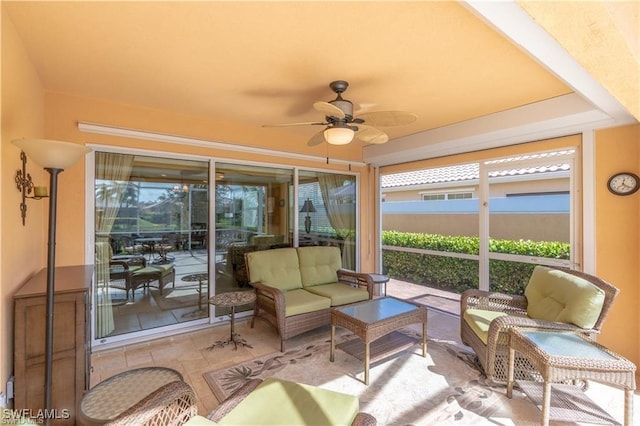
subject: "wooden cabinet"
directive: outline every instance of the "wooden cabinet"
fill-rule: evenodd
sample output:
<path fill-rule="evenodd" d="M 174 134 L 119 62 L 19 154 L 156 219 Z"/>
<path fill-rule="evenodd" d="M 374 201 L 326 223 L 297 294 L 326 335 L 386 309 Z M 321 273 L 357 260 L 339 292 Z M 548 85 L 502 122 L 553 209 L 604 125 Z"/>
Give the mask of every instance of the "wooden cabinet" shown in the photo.
<path fill-rule="evenodd" d="M 65 410 L 69 410 L 70 418 L 57 420 L 52 423 L 62 425 L 75 423 L 78 406 L 85 391 L 89 388 L 90 350 L 90 319 L 91 288 L 93 265 L 57 267 L 55 273 L 54 322 L 54 348 L 52 378 L 53 385 L 52 398 L 52 408 L 60 414 Z M 23 285 L 14 296 L 15 321 L 14 326 L 14 373 L 15 377 L 14 396 L 14 409 L 29 409 L 36 413 L 44 407 L 44 396 L 46 313 L 46 278 L 47 272 L 45 267 Z"/>

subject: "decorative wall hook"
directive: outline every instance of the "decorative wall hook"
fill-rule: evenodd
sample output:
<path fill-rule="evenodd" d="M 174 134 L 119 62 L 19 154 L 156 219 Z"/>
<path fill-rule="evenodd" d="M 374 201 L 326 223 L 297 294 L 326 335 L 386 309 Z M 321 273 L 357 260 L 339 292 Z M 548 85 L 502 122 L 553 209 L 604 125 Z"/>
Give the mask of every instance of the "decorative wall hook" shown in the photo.
<path fill-rule="evenodd" d="M 48 196 L 46 187 L 34 186 L 31 175 L 26 172 L 26 167 L 27 157 L 23 150 L 19 155 L 22 162 L 22 170 L 17 170 L 14 180 L 18 190 L 22 195 L 22 200 L 20 206 L 23 227 L 25 225 L 27 209 L 26 199 L 30 198 L 39 200 Z M 34 195 L 30 196 L 33 191 Z"/>

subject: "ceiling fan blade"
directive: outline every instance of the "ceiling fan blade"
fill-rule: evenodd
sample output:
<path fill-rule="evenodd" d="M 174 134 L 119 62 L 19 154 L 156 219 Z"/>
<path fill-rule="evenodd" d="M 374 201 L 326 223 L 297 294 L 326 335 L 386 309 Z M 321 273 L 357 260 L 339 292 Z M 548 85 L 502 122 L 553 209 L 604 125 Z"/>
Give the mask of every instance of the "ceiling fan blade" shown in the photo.
<path fill-rule="evenodd" d="M 308 145 L 310 147 L 319 145 L 325 142 L 324 133 L 324 128 L 322 131 L 318 132 L 311 137 L 307 143 L 307 147 Z"/>
<path fill-rule="evenodd" d="M 313 104 L 314 108 L 318 111 L 323 113 L 327 116 L 341 118 L 345 118 L 345 113 L 341 109 L 334 105 L 328 102 L 318 101 Z"/>
<path fill-rule="evenodd" d="M 301 122 L 297 123 L 290 123 L 276 124 L 272 124 L 262 125 L 262 127 L 290 127 L 294 126 L 311 125 L 326 125 L 329 123 L 323 122 Z"/>
<path fill-rule="evenodd" d="M 356 133 L 354 137 L 366 143 L 373 144 L 381 144 L 386 143 L 389 139 L 388 135 L 384 132 L 376 128 L 370 126 L 362 125 L 358 125 L 359 130 Z"/>
<path fill-rule="evenodd" d="M 406 125 L 410 124 L 417 120 L 417 115 L 413 113 L 401 111 L 379 111 L 375 112 L 364 113 L 358 116 L 358 118 L 363 119 L 367 125 L 373 126 L 388 127 Z"/>

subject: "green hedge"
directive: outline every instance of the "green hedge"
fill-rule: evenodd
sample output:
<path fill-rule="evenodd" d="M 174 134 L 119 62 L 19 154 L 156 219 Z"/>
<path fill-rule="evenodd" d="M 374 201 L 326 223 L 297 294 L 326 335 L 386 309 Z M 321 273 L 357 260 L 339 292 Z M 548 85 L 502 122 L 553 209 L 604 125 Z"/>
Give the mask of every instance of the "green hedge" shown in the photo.
<path fill-rule="evenodd" d="M 392 278 L 458 293 L 470 288 L 479 288 L 479 270 L 478 261 L 444 256 L 421 254 L 390 250 L 382 250 L 383 272 Z M 445 236 L 436 234 L 406 233 L 394 231 L 382 231 L 382 244 L 386 245 L 456 253 L 479 255 L 479 237 Z M 489 266 L 491 290 L 513 294 L 522 294 L 535 265 L 509 261 L 491 260 Z M 554 242 L 536 242 L 525 240 L 490 240 L 490 252 L 505 253 L 559 259 L 569 259 L 570 248 L 568 243 Z"/>

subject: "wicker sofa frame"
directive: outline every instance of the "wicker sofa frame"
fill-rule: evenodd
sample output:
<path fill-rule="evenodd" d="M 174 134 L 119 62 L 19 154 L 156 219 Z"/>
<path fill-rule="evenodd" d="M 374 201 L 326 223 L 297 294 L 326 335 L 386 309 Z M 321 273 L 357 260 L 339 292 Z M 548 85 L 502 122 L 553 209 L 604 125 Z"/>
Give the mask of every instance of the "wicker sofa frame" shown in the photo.
<path fill-rule="evenodd" d="M 284 292 L 279 289 L 265 285 L 259 282 L 250 282 L 256 293 L 256 300 L 251 325 L 253 329 L 257 317 L 263 319 L 275 327 L 281 340 L 281 351 L 285 352 L 285 343 L 288 339 L 314 329 L 331 323 L 331 308 L 323 309 L 296 315 L 286 316 L 286 305 Z M 366 288 L 369 300 L 373 298 L 374 282 L 370 274 L 353 272 L 341 269 L 337 271 L 338 282 L 351 287 Z M 248 268 L 249 263 L 246 252 L 244 261 Z M 248 273 L 250 278 L 250 269 Z"/>
<path fill-rule="evenodd" d="M 471 347 L 476 353 L 488 379 L 497 383 L 506 383 L 508 371 L 509 329 L 514 328 L 532 328 L 561 331 L 569 331 L 592 338 L 599 334 L 613 302 L 619 291 L 616 287 L 602 279 L 586 273 L 562 268 L 555 268 L 562 271 L 586 280 L 604 291 L 604 300 L 602 309 L 594 326 L 588 330 L 568 323 L 554 322 L 534 319 L 527 317 L 527 298 L 524 296 L 470 289 L 465 291 L 461 294 L 460 327 L 461 339 L 464 344 Z M 487 341 L 486 345 L 465 321 L 462 314 L 469 308 L 503 312 L 509 315 L 496 318 L 490 323 Z M 514 376 L 516 380 L 532 380 L 541 381 L 541 377 L 526 358 L 520 354 L 516 354 L 514 365 Z"/>
<path fill-rule="evenodd" d="M 262 383 L 262 379 L 250 379 L 225 400 L 220 403 L 216 408 L 207 415 L 207 419 L 218 422 L 241 402 L 259 385 Z M 356 416 L 351 425 L 352 426 L 377 426 L 377 420 L 371 415 L 360 411 Z"/>

